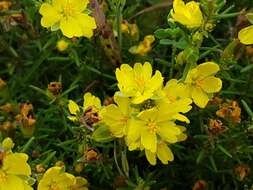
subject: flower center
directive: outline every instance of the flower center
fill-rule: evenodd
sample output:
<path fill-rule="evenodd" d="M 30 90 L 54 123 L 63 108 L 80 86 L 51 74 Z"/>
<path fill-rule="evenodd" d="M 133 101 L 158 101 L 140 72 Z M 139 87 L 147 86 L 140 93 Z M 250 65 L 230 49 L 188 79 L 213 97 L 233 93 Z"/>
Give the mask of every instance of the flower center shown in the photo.
<path fill-rule="evenodd" d="M 119 120 L 125 125 L 127 124 L 129 118 L 126 116 L 125 116 Z"/>
<path fill-rule="evenodd" d="M 196 86 L 201 87 L 203 86 L 204 81 L 202 80 L 196 80 Z"/>
<path fill-rule="evenodd" d="M 49 190 L 60 190 L 60 187 L 55 183 L 51 185 Z"/>
<path fill-rule="evenodd" d="M 177 98 L 176 96 L 167 96 L 169 100 L 169 101 L 173 103 L 174 102 L 176 102 Z"/>
<path fill-rule="evenodd" d="M 157 133 L 156 132 L 158 129 L 158 127 L 156 123 L 152 121 L 150 121 L 147 125 L 149 132 L 153 133 Z"/>
<path fill-rule="evenodd" d="M 6 181 L 7 180 L 7 176 L 5 172 L 1 170 L 0 171 L 0 183 L 2 183 Z"/>
<path fill-rule="evenodd" d="M 65 16 L 71 16 L 75 13 L 75 9 L 73 5 L 72 4 L 68 2 L 68 4 L 67 2 L 63 10 Z"/>
<path fill-rule="evenodd" d="M 142 77 L 138 77 L 136 80 L 137 85 L 141 87 L 143 87 L 145 83 L 145 81 Z"/>

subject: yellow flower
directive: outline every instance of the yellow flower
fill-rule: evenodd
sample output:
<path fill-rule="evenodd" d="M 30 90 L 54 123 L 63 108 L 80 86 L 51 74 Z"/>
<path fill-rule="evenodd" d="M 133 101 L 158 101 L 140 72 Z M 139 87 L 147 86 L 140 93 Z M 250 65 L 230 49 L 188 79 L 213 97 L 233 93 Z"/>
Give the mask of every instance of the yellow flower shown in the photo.
<path fill-rule="evenodd" d="M 180 24 L 184 25 L 189 28 L 196 28 L 201 26 L 203 22 L 203 18 L 202 13 L 199 6 L 199 3 L 195 2 L 196 1 L 191 1 L 185 4 L 184 1 L 180 0 L 174 0 L 173 5 L 173 9 L 171 12 L 172 17 L 175 21 L 180 23 Z"/>
<path fill-rule="evenodd" d="M 68 41 L 67 43 L 66 41 L 62 39 L 63 40 L 60 40 L 58 41 L 56 46 L 58 50 L 62 52 L 63 51 L 65 51 L 68 47 L 69 43 L 68 45 Z"/>
<path fill-rule="evenodd" d="M 170 104 L 169 106 L 174 108 L 177 107 L 179 108 L 177 112 L 186 113 L 191 110 L 192 106 L 190 105 L 192 102 L 192 101 L 189 97 L 187 92 L 187 88 L 185 84 L 181 83 L 179 83 L 176 79 L 172 79 L 168 81 L 163 89 L 163 92 L 165 96 L 165 101 L 166 101 Z"/>
<path fill-rule="evenodd" d="M 33 189 L 26 183 L 25 178 L 28 178 L 31 174 L 31 169 L 27 162 L 28 158 L 27 154 L 21 153 L 10 153 L 0 152 L 0 163 L 2 163 L 0 166 L 0 189 L 3 190 L 31 190 Z"/>
<path fill-rule="evenodd" d="M 85 37 L 89 38 L 93 36 L 93 31 L 96 27 L 96 24 L 94 18 L 90 16 L 85 12 L 89 1 L 87 0 L 52 0 L 51 4 L 47 3 L 43 3 L 39 11 L 42 16 L 41 23 L 42 26 L 47 28 L 50 27 L 52 31 L 60 29 L 64 35 L 68 37 L 68 38 L 85 36 Z"/>
<path fill-rule="evenodd" d="M 42 178 L 39 182 L 38 186 L 38 190 L 69 190 L 76 182 L 76 180 L 74 176 L 68 173 L 64 172 L 62 167 L 50 167 L 45 173 Z"/>
<path fill-rule="evenodd" d="M 182 132 L 181 128 L 177 126 L 174 122 L 173 115 L 175 114 L 168 111 L 168 107 L 165 108 L 167 109 L 160 109 L 156 107 L 153 108 L 148 110 L 142 111 L 139 115 L 138 113 L 137 119 L 131 121 L 131 122 L 128 129 L 127 136 L 127 143 L 130 145 L 139 141 L 140 141 L 140 147 L 142 147 L 146 150 L 151 151 L 149 152 L 156 153 L 157 151 L 157 143 L 161 140 L 162 140 L 168 143 L 175 143 L 179 141 L 178 136 L 180 136 Z"/>
<path fill-rule="evenodd" d="M 201 108 L 204 108 L 207 104 L 211 96 L 215 93 L 220 91 L 222 87 L 222 80 L 214 76 L 220 69 L 218 65 L 216 63 L 212 62 L 207 62 L 197 66 L 197 67 L 189 71 L 185 80 L 185 83 L 188 89 L 189 96 L 193 99 L 194 103 Z"/>
<path fill-rule="evenodd" d="M 90 107 L 96 111 L 99 111 L 101 108 L 101 102 L 99 98 L 95 96 L 90 93 L 86 93 L 84 94 L 83 111 L 85 111 Z M 71 116 L 68 116 L 68 120 L 69 119 L 72 121 L 78 121 L 79 116 L 81 111 L 80 110 L 79 106 L 72 100 L 69 100 L 68 107 L 69 110 L 71 114 Z"/>
<path fill-rule="evenodd" d="M 87 188 L 88 182 L 85 178 L 81 177 L 76 177 L 75 180 L 76 178 L 76 182 L 72 187 L 71 185 L 70 190 L 88 190 L 88 186 Z"/>
<path fill-rule="evenodd" d="M 126 64 L 122 64 L 120 68 L 121 69 L 117 68 L 116 73 L 116 77 L 118 81 L 118 86 L 120 90 L 120 92 L 124 95 L 132 98 L 132 103 L 137 104 L 139 104 L 148 99 L 152 98 L 156 91 L 161 88 L 163 82 L 163 78 L 160 72 L 158 71 L 155 72 L 154 76 L 152 76 L 152 67 L 150 63 L 146 62 L 142 65 L 141 63 L 136 63 L 133 68 Z"/>
<path fill-rule="evenodd" d="M 240 31 L 238 35 L 238 39 L 239 37 L 240 42 L 246 45 L 248 45 L 253 44 L 253 25 L 249 26 L 241 30 Z"/>
<path fill-rule="evenodd" d="M 139 43 L 139 45 L 131 47 L 129 50 L 130 53 L 134 54 L 138 54 L 142 56 L 146 55 L 147 53 L 151 51 L 152 47 L 152 43 L 155 41 L 155 37 L 152 35 L 147 35 L 142 42 Z"/>
<path fill-rule="evenodd" d="M 105 108 L 103 115 L 103 121 L 108 125 L 111 132 L 115 137 L 120 138 L 126 135 L 126 133 L 131 117 L 130 115 L 131 113 L 132 108 L 130 106 L 130 100 L 128 97 L 124 97 L 119 95 L 115 95 L 114 98 L 114 100 L 117 105 L 113 104 L 111 104 Z"/>

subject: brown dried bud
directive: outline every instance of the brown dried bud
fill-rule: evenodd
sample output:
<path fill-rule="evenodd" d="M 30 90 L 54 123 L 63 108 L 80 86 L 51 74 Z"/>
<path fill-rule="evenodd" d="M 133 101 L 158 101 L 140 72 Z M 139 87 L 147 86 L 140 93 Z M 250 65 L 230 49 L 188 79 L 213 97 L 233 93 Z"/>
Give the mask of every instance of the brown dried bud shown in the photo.
<path fill-rule="evenodd" d="M 55 96 L 56 96 L 60 94 L 62 90 L 62 83 L 58 82 L 50 82 L 50 84 L 48 84 L 48 90 Z"/>
<path fill-rule="evenodd" d="M 6 82 L 2 79 L 0 77 L 0 90 L 4 88 L 6 86 Z"/>
<path fill-rule="evenodd" d="M 242 164 L 241 164 L 237 166 L 236 165 L 235 172 L 238 177 L 240 181 L 242 181 L 249 175 L 250 171 L 250 170 L 249 166 Z"/>
<path fill-rule="evenodd" d="M 106 106 L 107 106 L 114 103 L 114 101 L 113 97 L 108 97 L 104 100 L 103 105 Z"/>
<path fill-rule="evenodd" d="M 99 155 L 97 151 L 96 150 L 91 148 L 92 149 L 88 149 L 85 154 L 85 161 L 89 162 L 98 160 L 99 159 Z"/>
<path fill-rule="evenodd" d="M 13 107 L 12 104 L 8 103 L 5 104 L 0 107 L 0 110 L 5 111 L 3 112 L 9 113 L 13 111 Z"/>
<path fill-rule="evenodd" d="M 206 181 L 202 180 L 198 180 L 194 185 L 192 189 L 193 190 L 206 190 L 207 189 L 207 185 Z"/>

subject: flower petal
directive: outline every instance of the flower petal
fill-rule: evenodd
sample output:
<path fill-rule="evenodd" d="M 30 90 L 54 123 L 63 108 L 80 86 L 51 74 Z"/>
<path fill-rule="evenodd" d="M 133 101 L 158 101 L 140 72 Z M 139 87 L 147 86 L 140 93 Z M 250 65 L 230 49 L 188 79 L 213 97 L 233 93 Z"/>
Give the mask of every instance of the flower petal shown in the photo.
<path fill-rule="evenodd" d="M 244 43 L 242 44 L 248 45 L 253 44 L 253 25 L 250 26 L 243 29 L 239 32 L 238 37 L 241 43 Z"/>
<path fill-rule="evenodd" d="M 41 6 L 39 11 L 42 16 L 43 16 L 41 20 L 41 25 L 44 27 L 50 27 L 55 24 L 60 21 L 61 16 L 53 6 L 47 3 L 43 3 L 42 6 Z"/>
<path fill-rule="evenodd" d="M 71 114 L 75 115 L 79 114 L 77 113 L 80 112 L 79 106 L 72 100 L 69 100 L 68 107 L 69 110 Z"/>
<path fill-rule="evenodd" d="M 199 78 L 199 79 L 203 79 L 209 76 L 215 75 L 220 69 L 219 65 L 213 62 L 207 62 L 203 63 L 199 65 L 196 67 Z"/>
<path fill-rule="evenodd" d="M 210 76 L 212 77 L 208 77 L 204 79 L 202 84 L 201 87 L 206 93 L 215 93 L 220 91 L 222 87 L 222 83 L 221 79 L 217 78 L 218 77 Z"/>
<path fill-rule="evenodd" d="M 146 129 L 145 128 L 142 132 L 141 137 L 141 143 L 145 149 L 149 150 L 154 153 L 156 152 L 157 148 L 157 138 L 155 133 L 150 132 Z"/>
<path fill-rule="evenodd" d="M 207 107 L 206 106 L 209 100 L 208 96 L 201 88 L 197 87 L 191 89 L 193 90 L 192 93 L 192 98 L 195 104 L 201 108 Z"/>
<path fill-rule="evenodd" d="M 27 162 L 28 158 L 28 156 L 26 154 L 22 153 L 14 153 L 12 154 L 8 154 L 3 161 L 3 170 L 5 170 L 8 174 L 17 175 L 31 175 L 31 169 Z"/>
<path fill-rule="evenodd" d="M 88 38 L 91 38 L 93 35 L 93 30 L 96 29 L 96 23 L 94 18 L 86 14 L 82 13 L 78 14 L 75 18 L 77 21 L 82 32 L 82 36 L 84 36 Z"/>
<path fill-rule="evenodd" d="M 84 99 L 83 106 L 85 111 L 88 107 L 93 106 L 94 106 L 98 109 L 102 108 L 101 107 L 101 102 L 99 98 L 95 96 L 90 93 L 85 93 L 83 99 Z"/>
<path fill-rule="evenodd" d="M 157 149 L 157 156 L 161 161 L 164 164 L 168 164 L 168 161 L 172 161 L 174 160 L 174 156 L 170 148 L 164 143 L 159 143 Z"/>
<path fill-rule="evenodd" d="M 148 161 L 151 165 L 156 165 L 156 154 L 151 152 L 152 151 L 150 151 L 146 149 L 145 150 L 145 154 Z"/>
<path fill-rule="evenodd" d="M 75 37 L 79 37 L 83 35 L 83 33 L 82 29 L 79 24 L 77 20 L 72 17 L 68 17 L 66 18 L 62 18 L 60 21 L 60 28 L 63 34 L 64 35 L 69 38 Z"/>

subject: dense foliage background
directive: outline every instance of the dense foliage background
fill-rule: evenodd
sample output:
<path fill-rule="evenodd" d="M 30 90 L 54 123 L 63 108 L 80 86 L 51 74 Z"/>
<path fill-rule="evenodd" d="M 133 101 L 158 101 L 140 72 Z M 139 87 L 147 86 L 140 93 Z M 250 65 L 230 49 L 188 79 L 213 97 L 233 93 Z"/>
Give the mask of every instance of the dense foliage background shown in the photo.
<path fill-rule="evenodd" d="M 184 142 L 171 146 L 175 156 L 175 160 L 167 165 L 158 164 L 151 167 L 141 153 L 136 151 L 127 153 L 130 172 L 130 177 L 127 182 L 117 171 L 113 157 L 113 142 L 101 143 L 90 140 L 88 146 L 97 152 L 96 158 L 92 161 L 85 159 L 82 141 L 84 137 L 83 130 L 68 120 L 67 99 L 74 99 L 81 104 L 84 92 L 89 91 L 104 100 L 112 96 L 117 89 L 115 75 L 115 67 L 104 51 L 103 41 L 98 30 L 92 39 L 80 38 L 67 39 L 63 37 L 60 31 L 51 32 L 41 27 L 40 22 L 41 17 L 38 12 L 41 1 L 14 0 L 9 10 L 0 11 L 0 77 L 8 84 L 0 92 L 0 106 L 10 102 L 14 107 L 12 113 L 0 112 L 0 128 L 2 137 L 9 136 L 13 138 L 17 150 L 23 150 L 31 156 L 29 161 L 34 171 L 34 178 L 39 173 L 36 169 L 36 165 L 41 164 L 46 168 L 53 165 L 58 161 L 63 161 L 67 169 L 70 173 L 84 176 L 88 179 L 91 189 L 169 189 L 198 189 L 223 190 L 239 189 L 248 190 L 253 184 L 253 164 L 252 160 L 253 152 L 253 114 L 251 110 L 253 103 L 253 47 L 240 44 L 230 44 L 237 36 L 238 30 L 248 25 L 243 13 L 218 20 L 216 26 L 210 36 L 204 40 L 202 47 L 200 48 L 199 63 L 212 59 L 219 64 L 222 70 L 219 75 L 223 82 L 223 89 L 207 108 L 199 110 L 196 106 L 188 115 L 191 122 L 187 127 L 188 139 Z M 183 66 L 172 63 L 179 51 L 173 52 L 173 44 L 165 45 L 156 40 L 150 53 L 144 56 L 133 55 L 127 50 L 143 39 L 145 35 L 153 34 L 159 29 L 168 27 L 167 16 L 171 7 L 171 1 L 166 2 L 162 0 L 128 0 L 122 11 L 122 18 L 130 23 L 136 23 L 139 29 L 139 38 L 134 38 L 123 32 L 121 51 L 122 61 L 132 65 L 136 62 L 150 61 L 155 69 L 160 70 L 167 81 L 171 76 L 171 67 L 173 67 L 172 75 L 176 77 L 181 75 L 183 71 Z M 6 131 L 3 126 L 6 121 L 15 122 L 15 115 L 19 109 L 19 103 L 31 102 L 33 106 L 33 113 L 36 120 L 35 130 L 32 137 L 25 137 L 19 127 Z M 229 9 L 229 13 L 236 13 L 253 7 L 252 0 L 236 0 L 226 2 L 221 12 Z M 238 119 L 235 123 L 229 118 L 221 118 L 216 115 L 216 111 L 227 106 L 230 112 L 234 111 L 231 101 L 236 101 L 241 109 L 241 114 L 234 116 Z M 117 13 L 110 2 L 103 1 L 103 9 L 109 22 L 116 28 L 115 20 Z M 62 92 L 56 98 L 48 96 L 48 84 L 55 81 L 62 83 Z M 210 119 L 218 119 L 222 124 L 224 131 L 211 131 L 210 126 Z M 59 39 L 64 39 L 70 43 L 69 48 L 63 52 L 57 51 L 56 44 Z M 75 168 L 79 165 L 83 170 L 79 171 Z"/>

